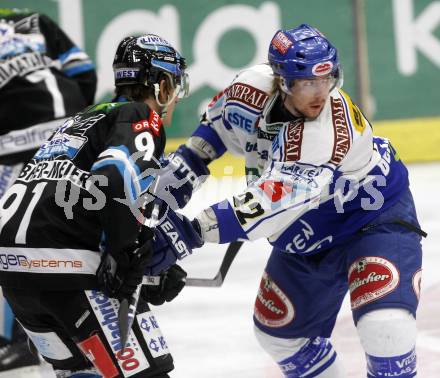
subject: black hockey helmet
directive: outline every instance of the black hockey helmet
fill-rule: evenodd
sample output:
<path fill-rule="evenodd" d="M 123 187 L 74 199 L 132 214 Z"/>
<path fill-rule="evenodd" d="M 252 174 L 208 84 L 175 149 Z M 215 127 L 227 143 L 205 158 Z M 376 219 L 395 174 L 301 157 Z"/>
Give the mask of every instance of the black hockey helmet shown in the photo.
<path fill-rule="evenodd" d="M 176 95 L 180 98 L 187 97 L 189 90 L 188 76 L 185 72 L 186 67 L 185 60 L 165 39 L 153 34 L 146 34 L 139 36 L 132 36 L 124 38 L 118 45 L 113 63 L 113 68 L 116 87 L 117 86 L 137 84 L 141 84 L 149 87 L 159 83 L 163 73 L 169 77 L 176 91 Z"/>

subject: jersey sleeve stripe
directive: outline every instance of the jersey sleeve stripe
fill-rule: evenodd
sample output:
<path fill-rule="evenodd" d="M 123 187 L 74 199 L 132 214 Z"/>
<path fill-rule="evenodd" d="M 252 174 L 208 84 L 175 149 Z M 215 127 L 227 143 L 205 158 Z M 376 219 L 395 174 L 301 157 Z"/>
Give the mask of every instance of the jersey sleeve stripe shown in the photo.
<path fill-rule="evenodd" d="M 212 118 L 211 122 L 214 122 L 222 118 L 222 114 L 221 114 L 217 116 L 213 118 Z"/>
<path fill-rule="evenodd" d="M 248 238 L 239 223 L 236 217 L 233 209 L 228 201 L 226 200 L 223 201 L 211 206 L 218 220 L 220 240 L 219 243 L 225 243 L 234 241 L 240 239 L 248 239 Z"/>
<path fill-rule="evenodd" d="M 63 70 L 63 71 L 66 75 L 70 77 L 85 72 L 90 71 L 94 69 L 94 65 L 90 63 L 85 63 L 87 64 L 83 64 L 68 68 Z"/>
<path fill-rule="evenodd" d="M 111 147 L 101 153 L 98 157 L 98 161 L 94 163 L 91 170 L 94 171 L 106 166 L 115 165 L 122 177 L 131 197 L 131 201 L 133 202 L 144 192 L 145 192 L 154 180 L 154 176 L 149 175 L 143 179 L 138 167 L 129 156 L 125 147 L 120 146 L 118 147 Z"/>
<path fill-rule="evenodd" d="M 260 116 L 261 112 L 261 110 L 254 110 L 246 106 L 245 106 L 238 102 L 234 101 L 227 101 L 227 102 L 224 108 L 224 110 L 225 112 L 227 108 L 232 106 L 240 108 L 248 112 L 257 116 Z"/>
<path fill-rule="evenodd" d="M 319 198 L 319 194 L 315 196 L 304 201 L 303 202 L 294 204 L 291 206 L 284 208 L 277 212 L 261 218 L 247 230 L 245 231 L 247 235 L 251 232 L 263 222 L 276 216 L 284 212 L 301 206 L 306 205 L 317 198 Z M 291 218 L 290 219 L 293 223 L 294 219 Z"/>
<path fill-rule="evenodd" d="M 75 46 L 63 53 L 58 56 L 58 58 L 61 64 L 63 64 L 73 55 L 78 55 L 78 53 L 80 53 L 86 56 L 88 60 L 88 56 L 81 50 L 77 47 Z M 83 56 L 81 55 L 80 55 L 81 57 Z"/>

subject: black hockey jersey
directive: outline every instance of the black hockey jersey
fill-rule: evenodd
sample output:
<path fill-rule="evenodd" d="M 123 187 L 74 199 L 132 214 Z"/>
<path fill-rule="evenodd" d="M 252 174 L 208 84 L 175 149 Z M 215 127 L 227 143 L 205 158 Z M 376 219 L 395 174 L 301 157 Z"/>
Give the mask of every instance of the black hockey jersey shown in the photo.
<path fill-rule="evenodd" d="M 51 135 L 58 122 L 49 122 L 55 119 L 61 119 L 72 115 L 93 103 L 96 86 L 96 76 L 94 67 L 86 53 L 80 50 L 54 22 L 44 15 L 27 11 L 13 10 L 2 8 L 0 14 L 0 164 L 12 165 L 29 160 L 38 147 Z"/>
<path fill-rule="evenodd" d="M 156 175 L 165 145 L 165 136 L 159 114 L 148 108 L 147 104 L 135 102 L 120 102 L 94 105 L 64 122 L 23 169 L 15 183 L 8 190 L 0 201 L 0 285 L 16 287 L 35 287 L 55 289 L 79 289 L 96 288 L 95 272 L 99 264 L 102 250 L 123 258 L 134 249 L 141 229 L 139 212 L 140 204 L 136 202 L 148 189 Z"/>

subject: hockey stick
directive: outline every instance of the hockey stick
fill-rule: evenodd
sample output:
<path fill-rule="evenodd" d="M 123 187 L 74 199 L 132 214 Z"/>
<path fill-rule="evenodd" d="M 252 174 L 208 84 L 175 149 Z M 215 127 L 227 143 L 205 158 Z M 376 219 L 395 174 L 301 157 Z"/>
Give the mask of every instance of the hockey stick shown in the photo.
<path fill-rule="evenodd" d="M 151 276 L 147 277 L 144 277 L 143 282 L 138 286 L 136 291 L 130 299 L 130 303 L 127 299 L 122 299 L 118 313 L 118 317 L 120 332 L 120 337 L 123 348 L 125 347 L 129 332 L 133 323 L 139 297 L 140 291 L 142 285 L 148 285 L 157 286 L 160 282 L 160 277 L 156 276 Z M 230 267 L 242 245 L 244 241 L 236 241 L 231 243 L 230 243 L 224 256 L 220 267 L 215 277 L 211 279 L 207 278 L 186 278 L 186 285 L 197 287 L 221 287 Z"/>
<path fill-rule="evenodd" d="M 128 338 L 129 333 L 133 323 L 142 285 L 142 284 L 137 286 L 135 291 L 129 299 L 125 298 L 121 300 L 118 312 L 118 319 L 120 335 L 122 350 L 124 349 Z M 146 242 L 148 243 L 148 250 L 150 243 Z"/>
<path fill-rule="evenodd" d="M 186 278 L 186 286 L 203 287 L 218 287 L 222 286 L 222 284 L 228 272 L 231 265 L 243 243 L 242 241 L 237 241 L 229 244 L 229 245 L 225 254 L 218 272 L 214 278 Z M 160 283 L 160 276 L 144 276 L 143 278 L 142 285 L 153 286 L 158 286 Z"/>
<path fill-rule="evenodd" d="M 124 349 L 128 338 L 129 333 L 133 323 L 142 285 L 142 281 L 137 287 L 135 291 L 130 299 L 124 298 L 121 300 L 120 305 L 118 312 L 118 319 L 120 335 L 122 350 Z M 159 208 L 159 204 L 154 204 L 149 224 L 148 226 L 152 229 L 158 224 Z M 135 253 L 148 253 L 151 249 L 151 240 L 149 240 L 141 247 Z"/>
<path fill-rule="evenodd" d="M 230 267 L 241 247 L 244 241 L 236 241 L 231 243 L 230 243 L 224 256 L 220 267 L 217 273 L 214 278 L 186 278 L 186 286 L 205 287 L 218 287 L 222 286 L 224 280 L 228 272 Z"/>

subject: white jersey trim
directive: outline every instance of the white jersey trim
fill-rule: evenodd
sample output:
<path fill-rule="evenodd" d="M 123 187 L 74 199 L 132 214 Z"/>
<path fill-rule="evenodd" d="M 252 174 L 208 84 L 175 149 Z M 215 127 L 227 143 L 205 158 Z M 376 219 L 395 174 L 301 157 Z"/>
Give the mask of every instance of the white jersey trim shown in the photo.
<path fill-rule="evenodd" d="M 101 257 L 100 252 L 87 250 L 75 249 L 37 248 L 15 247 L 0 247 L 0 272 L 40 273 L 71 274 L 89 274 L 94 275 L 100 263 Z"/>
<path fill-rule="evenodd" d="M 62 118 L 54 120 L 48 122 L 44 122 L 21 130 L 15 130 L 0 136 L 0 156 L 3 156 L 39 148 L 52 134 L 54 130 L 65 122 L 69 118 Z"/>

